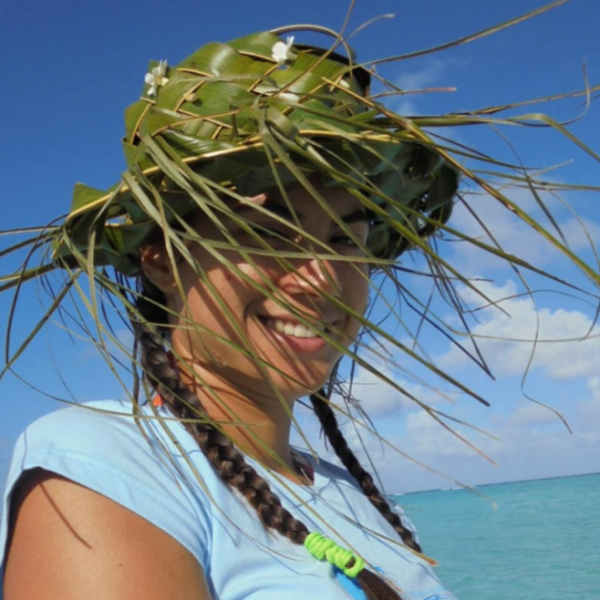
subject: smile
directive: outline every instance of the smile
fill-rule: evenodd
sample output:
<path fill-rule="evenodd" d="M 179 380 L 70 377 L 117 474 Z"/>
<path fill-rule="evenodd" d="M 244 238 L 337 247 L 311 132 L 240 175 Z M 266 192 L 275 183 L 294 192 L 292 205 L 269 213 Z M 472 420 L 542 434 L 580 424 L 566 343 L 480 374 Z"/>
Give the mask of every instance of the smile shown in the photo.
<path fill-rule="evenodd" d="M 265 328 L 279 343 L 283 344 L 298 353 L 305 353 L 313 356 L 317 353 L 328 347 L 328 343 L 321 335 L 326 332 L 331 335 L 331 331 L 328 324 L 313 323 L 311 328 L 292 320 L 286 319 L 279 319 L 265 316 L 258 319 Z"/>
<path fill-rule="evenodd" d="M 264 319 L 263 321 L 268 328 L 285 335 L 296 338 L 315 338 L 320 337 L 320 332 L 324 332 L 326 328 L 321 325 L 315 324 L 313 330 L 300 323 L 289 321 L 285 321 L 278 319 Z"/>

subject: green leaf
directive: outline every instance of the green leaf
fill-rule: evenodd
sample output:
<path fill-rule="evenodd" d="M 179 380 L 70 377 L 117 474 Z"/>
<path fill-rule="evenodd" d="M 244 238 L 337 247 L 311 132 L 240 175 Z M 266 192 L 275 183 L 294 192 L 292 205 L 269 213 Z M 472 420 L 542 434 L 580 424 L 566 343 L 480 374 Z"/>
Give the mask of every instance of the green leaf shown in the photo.
<path fill-rule="evenodd" d="M 257 97 L 245 87 L 234 82 L 207 82 L 202 87 L 202 93 L 199 101 L 184 103 L 181 108 L 182 112 L 194 116 L 209 118 L 228 127 L 233 127 L 232 107 L 236 107 L 236 119 L 239 126 L 243 126 L 248 119 L 247 114 L 243 111 L 243 107 L 251 107 Z"/>
<path fill-rule="evenodd" d="M 122 146 L 126 162 L 129 169 L 139 168 L 145 170 L 154 166 L 154 163 L 146 153 L 144 145 L 140 143 L 135 145 L 129 143 L 124 140 Z"/>
<path fill-rule="evenodd" d="M 424 208 L 424 212 L 430 212 L 447 205 L 452 206 L 452 200 L 455 196 L 458 190 L 460 177 L 458 173 L 453 169 L 444 165 L 435 176 L 431 187 L 427 194 L 427 198 Z M 444 221 L 448 218 L 447 216 Z"/>
<path fill-rule="evenodd" d="M 422 145 L 417 145 L 414 149 L 414 158 L 409 170 L 410 174 L 416 177 L 424 178 L 429 176 L 437 170 L 443 163 L 443 159 L 439 154 L 434 152 Z"/>
<path fill-rule="evenodd" d="M 140 100 L 129 106 L 125 111 L 125 129 L 126 133 L 124 138 L 127 143 L 133 143 L 140 122 L 144 114 L 152 105 L 146 101 Z"/>
<path fill-rule="evenodd" d="M 227 66 L 236 60 L 239 55 L 229 45 L 217 42 L 212 42 L 204 46 L 185 59 L 177 65 L 176 69 L 189 69 L 210 75 L 220 75 Z"/>
<path fill-rule="evenodd" d="M 273 62 L 272 53 L 274 44 L 282 40 L 277 36 L 269 32 L 262 32 L 238 38 L 228 42 L 228 46 L 237 50 L 242 53 L 263 58 Z"/>
<path fill-rule="evenodd" d="M 76 183 L 74 189 L 70 211 L 72 213 L 83 208 L 84 207 L 92 204 L 102 198 L 106 198 L 110 196 L 106 191 L 97 189 L 80 183 Z"/>
<path fill-rule="evenodd" d="M 146 135 L 153 135 L 158 131 L 173 125 L 179 124 L 189 119 L 189 117 L 178 112 L 162 107 L 152 107 L 147 112 L 143 120 L 140 125 L 139 132 L 140 137 Z"/>
<path fill-rule="evenodd" d="M 160 108 L 176 110 L 188 95 L 192 93 L 202 82 L 204 78 L 195 74 L 172 71 L 173 73 L 166 85 L 158 88 L 155 102 L 155 106 Z"/>
<path fill-rule="evenodd" d="M 208 153 L 236 148 L 236 144 L 227 143 L 223 141 L 203 138 L 189 135 L 175 129 L 168 129 L 161 134 L 162 138 L 166 140 L 178 152 L 180 156 L 185 157 L 201 156 Z"/>
<path fill-rule="evenodd" d="M 341 76 L 347 74 L 349 70 L 348 66 L 332 58 L 326 58 L 319 63 L 315 69 L 314 65 L 322 58 L 319 54 L 314 53 L 309 50 L 301 50 L 293 64 L 293 70 L 302 73 L 310 69 L 311 74 L 316 77 L 321 83 L 323 78 L 332 81 L 336 80 Z"/>

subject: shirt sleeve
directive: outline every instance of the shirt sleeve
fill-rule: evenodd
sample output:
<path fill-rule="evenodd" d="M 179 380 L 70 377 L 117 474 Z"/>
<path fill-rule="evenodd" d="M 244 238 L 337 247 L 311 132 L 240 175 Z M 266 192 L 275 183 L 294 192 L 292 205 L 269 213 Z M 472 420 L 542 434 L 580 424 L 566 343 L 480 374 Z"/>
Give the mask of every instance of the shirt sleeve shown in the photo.
<path fill-rule="evenodd" d="M 21 436 L 16 444 L 5 490 L 0 531 L 0 573 L 2 573 L 8 533 L 8 521 L 12 491 L 24 472 L 31 469 L 40 468 L 58 474 L 105 496 L 144 518 L 170 535 L 193 554 L 205 569 L 210 540 L 210 508 L 199 484 L 191 485 L 186 473 L 185 460 L 180 451 L 155 420 L 134 420 L 130 404 L 109 401 L 93 403 L 61 410 L 46 416 L 32 424 Z"/>

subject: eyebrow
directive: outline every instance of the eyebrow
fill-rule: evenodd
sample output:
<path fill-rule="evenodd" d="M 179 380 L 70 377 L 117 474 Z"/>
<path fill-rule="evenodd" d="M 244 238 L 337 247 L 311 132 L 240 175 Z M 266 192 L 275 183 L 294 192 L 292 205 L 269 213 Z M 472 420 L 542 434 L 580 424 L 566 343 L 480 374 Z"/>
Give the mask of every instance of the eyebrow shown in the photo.
<path fill-rule="evenodd" d="M 303 220 L 303 213 L 299 211 L 292 212 L 287 206 L 279 202 L 267 200 L 261 207 L 272 213 L 292 222 L 297 218 L 301 221 Z M 369 223 L 371 220 L 367 212 L 358 208 L 346 215 L 338 215 L 341 221 L 348 225 L 359 222 L 364 222 Z M 243 205 L 235 211 L 238 214 L 254 208 L 250 205 Z"/>

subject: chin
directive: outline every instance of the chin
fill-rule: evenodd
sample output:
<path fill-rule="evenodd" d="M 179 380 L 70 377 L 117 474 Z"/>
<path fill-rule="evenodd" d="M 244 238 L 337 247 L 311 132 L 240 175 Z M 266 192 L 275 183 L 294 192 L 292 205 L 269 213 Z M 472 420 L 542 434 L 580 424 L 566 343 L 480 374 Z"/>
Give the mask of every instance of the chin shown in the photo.
<path fill-rule="evenodd" d="M 312 373 L 298 373 L 298 368 L 295 372 L 283 371 L 289 376 L 287 377 L 280 372 L 272 376 L 271 381 L 285 399 L 292 401 L 320 391 L 329 381 L 333 367 L 333 365 L 328 365 L 328 368 L 323 370 L 318 374 L 313 371 Z"/>

